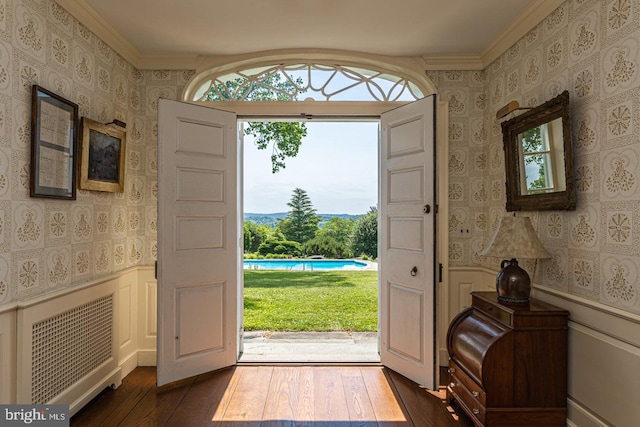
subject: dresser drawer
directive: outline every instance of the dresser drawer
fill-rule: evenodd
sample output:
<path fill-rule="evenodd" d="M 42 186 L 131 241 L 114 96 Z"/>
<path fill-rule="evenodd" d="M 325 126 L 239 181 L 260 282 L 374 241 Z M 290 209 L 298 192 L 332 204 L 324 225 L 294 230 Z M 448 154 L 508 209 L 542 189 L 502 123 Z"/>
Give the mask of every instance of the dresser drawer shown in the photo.
<path fill-rule="evenodd" d="M 470 418 L 475 419 L 474 424 L 484 425 L 486 417 L 486 409 L 484 405 L 476 399 L 474 392 L 468 389 L 460 379 L 454 375 L 451 375 L 449 383 L 447 387 L 447 392 L 450 400 L 452 399 L 468 414 Z"/>
<path fill-rule="evenodd" d="M 448 371 L 450 376 L 449 379 L 449 385 L 454 384 L 454 388 L 458 386 L 458 384 L 462 385 L 473 399 L 478 401 L 482 406 L 486 406 L 486 394 L 482 387 L 466 374 L 458 365 L 451 361 Z"/>
<path fill-rule="evenodd" d="M 477 309 L 486 315 L 497 320 L 502 323 L 509 326 L 513 326 L 513 317 L 511 312 L 506 310 L 499 304 L 492 303 L 479 298 L 473 296 L 473 307 Z"/>

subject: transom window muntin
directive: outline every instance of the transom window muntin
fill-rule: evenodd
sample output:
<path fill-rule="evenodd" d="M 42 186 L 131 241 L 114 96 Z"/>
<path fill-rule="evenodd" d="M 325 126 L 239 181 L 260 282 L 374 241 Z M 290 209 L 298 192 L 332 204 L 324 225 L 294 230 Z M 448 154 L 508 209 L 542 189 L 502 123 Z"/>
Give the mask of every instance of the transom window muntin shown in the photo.
<path fill-rule="evenodd" d="M 270 100 L 287 101 L 378 101 L 382 102 L 399 101 L 414 101 L 424 96 L 419 87 L 408 79 L 388 72 L 353 66 L 339 65 L 330 65 L 318 63 L 298 63 L 294 64 L 281 64 L 244 69 L 206 78 L 194 93 L 193 101 L 264 101 L 264 91 L 271 91 L 272 95 Z"/>

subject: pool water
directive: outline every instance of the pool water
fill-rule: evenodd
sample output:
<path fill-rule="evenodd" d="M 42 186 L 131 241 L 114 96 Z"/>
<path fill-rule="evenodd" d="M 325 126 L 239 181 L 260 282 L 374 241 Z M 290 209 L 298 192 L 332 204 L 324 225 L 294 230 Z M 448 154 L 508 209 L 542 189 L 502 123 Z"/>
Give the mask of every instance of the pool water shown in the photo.
<path fill-rule="evenodd" d="M 273 259 L 265 260 L 261 259 L 259 260 L 244 260 L 244 268 L 254 270 L 281 270 L 304 271 L 346 270 L 359 270 L 366 269 L 368 263 L 352 260 L 320 260 L 298 259 Z"/>

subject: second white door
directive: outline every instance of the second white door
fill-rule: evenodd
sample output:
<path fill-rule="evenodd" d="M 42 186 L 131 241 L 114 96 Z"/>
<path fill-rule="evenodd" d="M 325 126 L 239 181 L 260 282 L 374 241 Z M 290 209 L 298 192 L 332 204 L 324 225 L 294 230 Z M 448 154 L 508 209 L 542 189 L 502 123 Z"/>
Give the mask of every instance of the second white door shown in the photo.
<path fill-rule="evenodd" d="M 381 116 L 380 168 L 379 255 L 380 309 L 380 347 L 382 364 L 428 388 L 437 389 L 436 319 L 435 314 L 435 219 L 436 215 L 435 196 L 435 94 L 386 113 Z"/>

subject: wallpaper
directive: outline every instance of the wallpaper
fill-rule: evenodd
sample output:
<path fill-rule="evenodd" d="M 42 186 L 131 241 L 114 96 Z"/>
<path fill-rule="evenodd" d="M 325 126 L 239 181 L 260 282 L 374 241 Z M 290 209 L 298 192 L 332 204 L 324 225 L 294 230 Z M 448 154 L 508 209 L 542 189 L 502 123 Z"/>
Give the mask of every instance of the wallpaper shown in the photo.
<path fill-rule="evenodd" d="M 52 0 L 0 0 L 0 304 L 29 298 L 79 284 L 136 265 L 152 265 L 157 255 L 157 98 L 179 99 L 193 71 L 138 71 Z M 540 239 L 553 256 L 551 260 L 523 262 L 536 283 L 629 312 L 640 313 L 640 95 L 640 0 L 569 0 L 482 71 L 428 71 L 442 98 L 449 102 L 449 261 L 451 266 L 483 266 L 497 270 L 500 260 L 479 256 L 505 212 L 504 161 L 500 123 L 494 113 L 508 102 L 516 99 L 522 106 L 536 106 L 567 89 L 570 93 L 577 197 L 577 210 L 517 213 L 531 217 Z M 117 118 L 127 123 L 126 189 L 123 194 L 79 191 L 75 201 L 30 198 L 28 189 L 30 140 L 30 87 L 34 82 L 78 104 L 82 115 L 105 123 Z"/>
<path fill-rule="evenodd" d="M 566 90 L 570 92 L 577 203 L 576 211 L 523 212 L 517 214 L 530 216 L 541 240 L 553 257 L 549 260 L 526 261 L 525 265 L 536 283 L 630 312 L 640 313 L 640 163 L 640 2 L 636 0 L 570 0 L 563 4 L 483 71 L 450 71 L 429 73 L 449 105 L 450 120 L 449 131 L 449 261 L 452 266 L 480 265 L 498 270 L 499 260 L 478 256 L 496 229 L 499 218 L 505 214 L 504 160 L 500 122 L 494 118 L 496 111 L 512 100 L 517 100 L 521 106 L 536 106 Z"/>
<path fill-rule="evenodd" d="M 156 124 L 144 116 L 154 114 L 155 99 L 161 94 L 153 85 L 171 85 L 175 94 L 189 77 L 189 73 L 139 72 L 52 0 L 0 0 L 0 304 L 29 298 L 86 282 L 135 265 L 151 265 L 155 259 L 156 235 L 157 168 L 156 141 L 153 135 Z M 77 104 L 80 115 L 105 123 L 117 119 L 125 121 L 127 136 L 125 193 L 110 193 L 78 190 L 76 201 L 29 197 L 31 89 L 32 84 L 38 84 Z"/>

